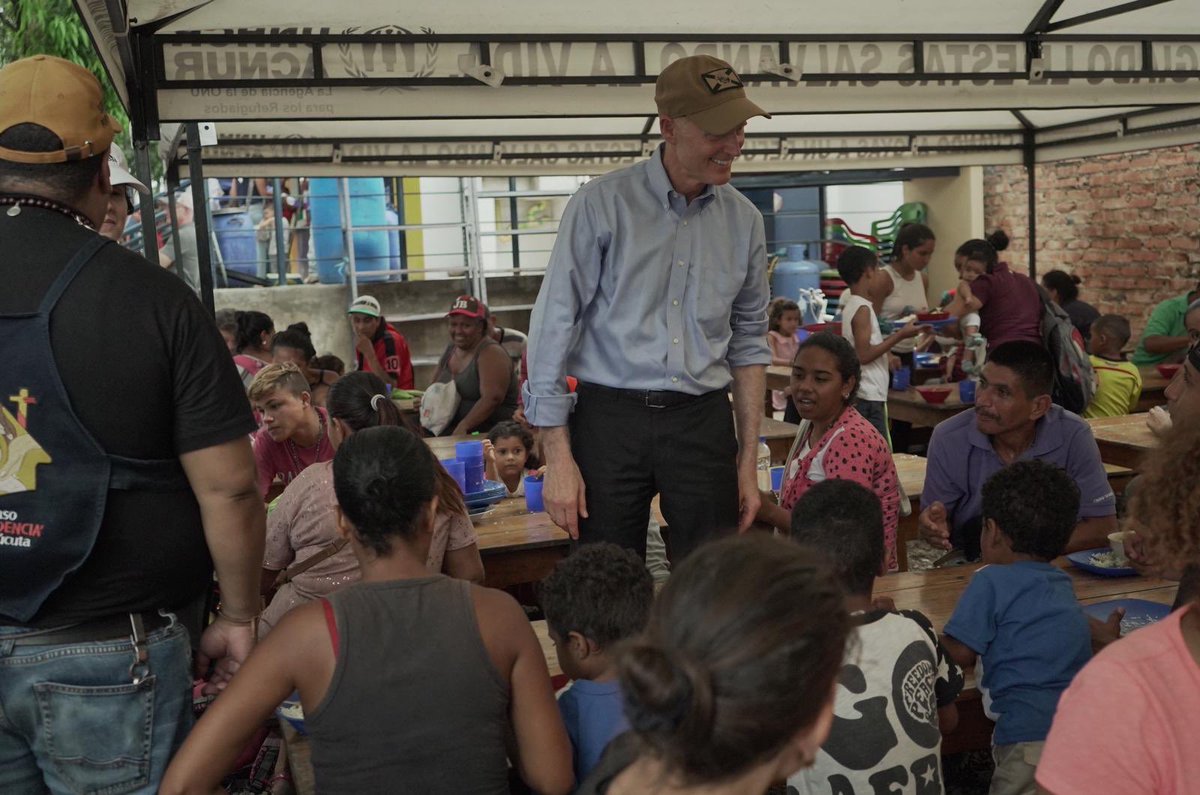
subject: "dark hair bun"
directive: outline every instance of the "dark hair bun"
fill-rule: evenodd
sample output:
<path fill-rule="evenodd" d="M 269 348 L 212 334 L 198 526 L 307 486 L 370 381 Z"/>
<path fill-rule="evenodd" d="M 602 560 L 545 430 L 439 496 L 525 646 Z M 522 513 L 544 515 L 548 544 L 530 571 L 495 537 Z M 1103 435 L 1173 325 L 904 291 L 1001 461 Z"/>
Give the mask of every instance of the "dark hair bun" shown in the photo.
<path fill-rule="evenodd" d="M 986 236 L 987 243 L 990 243 L 997 252 L 1006 250 L 1010 241 L 1009 237 L 1005 231 L 1001 229 L 997 229 L 990 234 Z"/>
<path fill-rule="evenodd" d="M 1082 284 L 1082 280 L 1079 276 L 1072 274 L 1071 279 L 1074 284 L 1078 285 Z"/>
<path fill-rule="evenodd" d="M 628 719 L 632 728 L 652 742 L 657 738 L 675 736 L 686 739 L 688 745 L 703 742 L 712 726 L 713 697 L 711 681 L 700 669 L 687 663 L 658 646 L 642 642 L 628 648 L 622 659 L 621 675 Z"/>
<path fill-rule="evenodd" d="M 303 321 L 291 324 L 286 329 L 290 331 L 297 331 L 310 338 L 312 335 L 306 323 Z"/>

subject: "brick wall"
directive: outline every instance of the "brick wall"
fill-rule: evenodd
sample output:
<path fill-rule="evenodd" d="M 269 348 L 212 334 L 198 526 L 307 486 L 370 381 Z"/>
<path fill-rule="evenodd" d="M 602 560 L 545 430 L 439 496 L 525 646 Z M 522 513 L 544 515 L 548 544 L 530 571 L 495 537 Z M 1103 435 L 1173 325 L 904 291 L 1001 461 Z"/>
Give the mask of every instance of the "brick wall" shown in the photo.
<path fill-rule="evenodd" d="M 1200 144 L 1044 164 L 1036 167 L 1038 274 L 1057 267 L 1081 276 L 1080 297 L 1105 313 L 1125 314 L 1139 335 L 1153 306 L 1163 299 L 1187 292 L 1200 280 Z M 1023 166 L 986 167 L 984 177 L 984 213 L 986 229 L 1003 228 L 1011 237 L 1010 249 L 1002 255 L 1018 270 L 1028 271 L 1027 180 Z"/>

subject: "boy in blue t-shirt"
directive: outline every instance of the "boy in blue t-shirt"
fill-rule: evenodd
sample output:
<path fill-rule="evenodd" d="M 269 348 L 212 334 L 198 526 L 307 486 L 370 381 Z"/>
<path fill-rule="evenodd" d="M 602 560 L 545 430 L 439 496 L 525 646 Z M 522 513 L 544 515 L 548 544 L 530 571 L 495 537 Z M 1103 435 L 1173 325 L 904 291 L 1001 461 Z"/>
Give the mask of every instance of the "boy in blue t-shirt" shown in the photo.
<path fill-rule="evenodd" d="M 1040 460 L 1019 461 L 995 473 L 983 486 L 981 549 L 984 566 L 974 574 L 944 631 L 943 643 L 953 659 L 965 668 L 981 659 L 980 687 L 986 712 L 996 723 L 993 739 L 993 754 L 996 764 L 990 795 L 1035 792 L 1034 775 L 1060 696 L 1092 654 L 1090 629 L 1067 574 L 1050 563 L 1064 548 L 1074 528 L 1079 506 L 1079 489 L 1063 470 Z"/>
<path fill-rule="evenodd" d="M 543 581 L 539 595 L 561 670 L 574 681 L 558 695 L 558 704 L 571 742 L 576 782 L 582 782 L 601 757 L 610 740 L 627 729 L 612 652 L 616 644 L 641 632 L 645 627 L 654 595 L 653 581 L 638 554 L 607 542 L 583 545 L 557 565 L 553 573 Z"/>
<path fill-rule="evenodd" d="M 798 501 L 792 513 L 792 538 L 826 554 L 846 594 L 846 605 L 856 626 L 835 691 L 834 716 L 830 733 L 810 766 L 789 776 L 789 793 L 942 793 L 941 737 L 957 724 L 956 698 L 963 686 L 962 669 L 948 658 L 928 618 L 918 611 L 897 610 L 889 603 L 877 604 L 871 599 L 875 579 L 885 568 L 882 509 L 876 494 L 854 482 L 828 479 L 812 487 Z"/>

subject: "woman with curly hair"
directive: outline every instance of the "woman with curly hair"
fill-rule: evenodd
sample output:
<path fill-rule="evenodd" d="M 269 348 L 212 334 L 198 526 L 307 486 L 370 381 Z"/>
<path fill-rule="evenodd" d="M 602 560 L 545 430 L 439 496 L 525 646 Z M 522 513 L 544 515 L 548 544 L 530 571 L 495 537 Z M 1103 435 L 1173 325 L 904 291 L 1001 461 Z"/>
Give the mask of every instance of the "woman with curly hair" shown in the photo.
<path fill-rule="evenodd" d="M 1200 777 L 1200 674 L 1200 595 L 1192 593 L 1167 618 L 1103 649 L 1078 675 L 1062 697 L 1036 776 L 1041 792 L 1056 795 L 1089 795 L 1100 792 L 1171 794 L 1193 792 Z M 1167 570 L 1200 565 L 1200 423 L 1185 423 L 1147 459 L 1142 483 L 1132 499 L 1127 526 L 1140 534 L 1147 557 Z"/>

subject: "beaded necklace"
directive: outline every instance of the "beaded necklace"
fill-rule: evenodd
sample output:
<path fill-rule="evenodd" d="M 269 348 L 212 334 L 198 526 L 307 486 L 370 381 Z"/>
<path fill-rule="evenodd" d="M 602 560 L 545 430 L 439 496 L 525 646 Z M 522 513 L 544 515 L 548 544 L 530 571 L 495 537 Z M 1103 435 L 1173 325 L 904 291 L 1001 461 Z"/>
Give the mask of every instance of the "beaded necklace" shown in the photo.
<path fill-rule="evenodd" d="M 293 463 L 297 475 L 306 467 L 301 462 L 299 458 L 297 448 L 293 440 L 290 438 L 286 440 L 286 448 Z M 318 436 L 314 446 L 315 458 L 319 456 L 322 443 L 325 437 L 325 422 L 319 411 L 317 412 L 319 427 Z"/>
<path fill-rule="evenodd" d="M 9 217 L 15 217 L 21 214 L 22 206 L 29 206 L 57 212 L 70 218 L 80 225 L 95 231 L 96 227 L 86 216 L 65 204 L 49 198 L 20 194 L 5 194 L 0 196 L 0 206 L 8 206 L 6 213 Z"/>

